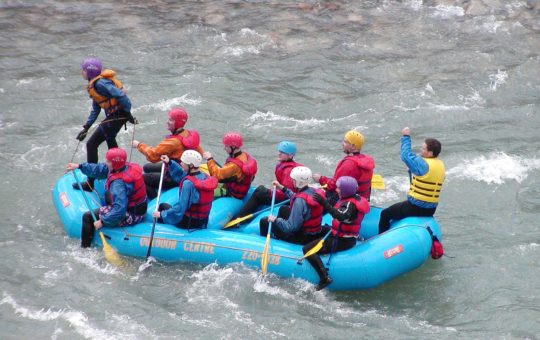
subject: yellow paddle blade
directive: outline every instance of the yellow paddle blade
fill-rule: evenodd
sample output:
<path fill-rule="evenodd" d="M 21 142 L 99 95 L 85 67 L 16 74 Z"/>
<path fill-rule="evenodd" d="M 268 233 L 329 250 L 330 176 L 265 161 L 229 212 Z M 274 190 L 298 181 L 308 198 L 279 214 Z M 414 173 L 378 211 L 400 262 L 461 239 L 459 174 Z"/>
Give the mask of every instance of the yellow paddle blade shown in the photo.
<path fill-rule="evenodd" d="M 201 171 L 208 175 L 209 175 L 209 172 L 207 164 L 201 164 L 199 168 Z"/>
<path fill-rule="evenodd" d="M 252 215 L 254 214 L 248 214 L 248 215 L 241 217 L 235 219 L 230 221 L 226 224 L 224 225 L 223 229 L 225 229 L 231 227 L 240 223 L 254 216 Z"/>
<path fill-rule="evenodd" d="M 371 182 L 372 188 L 382 190 L 386 189 L 385 188 L 385 184 L 383 179 L 381 175 L 379 174 L 374 174 L 373 173 Z"/>
<path fill-rule="evenodd" d="M 262 274 L 263 276 L 266 275 L 267 271 L 268 263 L 268 255 L 270 239 L 270 233 L 267 234 L 267 239 L 265 245 L 262 255 L 261 260 L 261 264 Z"/>
<path fill-rule="evenodd" d="M 107 261 L 113 265 L 117 267 L 123 267 L 125 264 L 123 260 L 119 255 L 108 243 L 102 231 L 99 234 L 102 241 L 104 255 Z"/>
<path fill-rule="evenodd" d="M 322 247 L 324 242 L 324 239 L 322 239 L 312 248 L 301 258 L 298 260 L 301 260 L 310 256 L 316 253 L 321 250 Z"/>

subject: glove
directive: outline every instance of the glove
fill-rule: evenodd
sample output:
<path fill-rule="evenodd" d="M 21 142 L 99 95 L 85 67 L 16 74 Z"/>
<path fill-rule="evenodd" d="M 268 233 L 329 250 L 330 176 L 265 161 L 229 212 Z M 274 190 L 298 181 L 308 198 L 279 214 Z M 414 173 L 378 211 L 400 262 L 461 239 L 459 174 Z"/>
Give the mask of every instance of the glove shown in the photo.
<path fill-rule="evenodd" d="M 86 138 L 89 128 L 87 125 L 84 125 L 82 130 L 80 131 L 76 137 L 77 140 L 82 141 Z"/>
<path fill-rule="evenodd" d="M 136 117 L 132 116 L 131 112 L 127 112 L 127 119 L 129 123 L 130 121 L 130 123 L 135 125 L 138 124 L 138 119 L 137 121 Z"/>
<path fill-rule="evenodd" d="M 313 199 L 318 203 L 322 205 L 325 205 L 323 204 L 327 202 L 326 201 L 325 198 L 320 195 L 321 194 L 315 193 L 313 195 Z"/>

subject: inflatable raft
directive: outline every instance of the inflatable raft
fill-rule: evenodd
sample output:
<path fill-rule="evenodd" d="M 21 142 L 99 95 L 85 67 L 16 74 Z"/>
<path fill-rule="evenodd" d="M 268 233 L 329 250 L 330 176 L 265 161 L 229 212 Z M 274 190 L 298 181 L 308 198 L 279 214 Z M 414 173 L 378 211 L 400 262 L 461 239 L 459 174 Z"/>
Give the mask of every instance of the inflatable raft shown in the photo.
<path fill-rule="evenodd" d="M 334 290 L 355 290 L 372 288 L 419 267 L 429 258 L 432 240 L 427 227 L 442 241 L 440 229 L 434 218 L 410 217 L 393 223 L 390 230 L 377 236 L 378 224 L 381 209 L 373 206 L 362 222 L 361 237 L 356 246 L 348 250 L 321 257 L 334 281 L 327 289 Z M 151 254 L 156 260 L 166 262 L 189 261 L 204 264 L 217 263 L 221 265 L 240 263 L 259 268 L 266 238 L 259 235 L 259 220 L 269 214 L 269 209 L 262 211 L 246 224 L 223 230 L 223 226 L 239 211 L 244 202 L 230 197 L 214 199 L 207 229 L 197 230 L 180 229 L 172 225 L 156 223 L 154 238 Z M 80 240 L 82 216 L 87 210 L 82 193 L 72 188 L 74 177 L 69 172 L 57 181 L 52 192 L 52 198 L 60 220 L 69 236 Z M 153 221 L 151 214 L 155 207 L 155 199 L 148 204 L 148 212 L 143 222 L 133 226 L 109 228 L 105 227 L 101 229 L 110 245 L 121 255 L 145 258 L 147 253 Z M 319 281 L 318 275 L 307 261 L 297 262 L 303 255 L 301 246 L 272 239 L 269 246 L 268 272 L 284 277 L 300 278 L 315 284 Z M 103 201 L 103 180 L 96 182 L 96 193 L 86 193 L 94 209 Z M 160 201 L 172 204 L 178 199 L 178 189 L 171 189 L 162 193 Z M 322 222 L 330 224 L 331 216 L 326 214 Z M 96 246 L 102 246 L 100 238 L 96 235 L 94 242 Z M 86 179 L 85 175 L 76 170 L 80 179 Z"/>

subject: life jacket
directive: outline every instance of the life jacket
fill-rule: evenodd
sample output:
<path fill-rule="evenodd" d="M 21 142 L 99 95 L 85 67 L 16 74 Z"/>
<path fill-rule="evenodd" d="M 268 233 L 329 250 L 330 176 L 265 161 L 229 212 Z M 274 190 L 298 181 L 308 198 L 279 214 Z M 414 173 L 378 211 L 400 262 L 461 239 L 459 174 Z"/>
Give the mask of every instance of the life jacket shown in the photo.
<path fill-rule="evenodd" d="M 277 181 L 284 186 L 290 189 L 290 190 L 294 190 L 294 185 L 290 177 L 290 173 L 292 169 L 299 166 L 303 166 L 303 164 L 298 163 L 292 160 L 284 161 L 284 162 L 280 161 L 276 164 L 275 171 L 275 176 Z"/>
<path fill-rule="evenodd" d="M 226 163 L 232 162 L 241 168 L 242 176 L 235 182 L 230 182 L 223 184 L 226 188 L 228 193 L 232 196 L 239 199 L 243 199 L 246 194 L 250 188 L 251 183 L 254 179 L 257 172 L 257 163 L 255 159 L 250 155 L 246 152 L 242 152 L 241 154 L 236 157 L 231 157 L 227 158 Z M 238 158 L 245 154 L 246 158 L 245 162 Z"/>
<path fill-rule="evenodd" d="M 304 233 L 313 234 L 318 233 L 322 230 L 321 226 L 324 209 L 322 205 L 315 201 L 312 196 L 315 192 L 322 196 L 322 197 L 326 197 L 324 191 L 319 189 L 315 189 L 311 194 L 306 193 L 305 190 L 300 192 L 295 193 L 291 200 L 290 206 L 292 211 L 296 198 L 302 198 L 307 204 L 310 209 L 311 213 L 309 219 L 304 221 L 301 227 Z"/>
<path fill-rule="evenodd" d="M 111 183 L 116 180 L 121 180 L 125 183 L 132 184 L 134 188 L 128 198 L 128 211 L 135 213 L 137 215 L 144 215 L 146 212 L 146 205 L 147 201 L 146 188 L 142 174 L 143 170 L 141 166 L 135 163 L 126 163 L 124 170 L 117 172 L 109 172 L 105 185 L 107 204 L 113 204 L 112 196 L 109 190 Z"/>
<path fill-rule="evenodd" d="M 359 153 L 355 153 L 352 155 L 348 155 L 341 160 L 336 167 L 336 173 L 341 168 L 346 160 L 353 160 L 357 166 L 355 170 L 354 175 L 350 175 L 357 180 L 358 186 L 357 193 L 361 196 L 365 198 L 369 201 L 371 193 L 371 178 L 372 180 L 374 166 L 375 166 L 373 158 L 371 156 Z"/>
<path fill-rule="evenodd" d="M 186 150 L 195 150 L 199 145 L 200 141 L 200 137 L 197 131 L 184 129 L 184 130 L 179 133 L 167 136 L 167 138 L 176 138 L 181 144 L 184 148 Z"/>
<path fill-rule="evenodd" d="M 360 234 L 361 223 L 366 213 L 368 213 L 370 209 L 369 203 L 367 201 L 364 197 L 358 195 L 354 195 L 354 196 L 342 199 L 340 199 L 334 206 L 337 210 L 343 202 L 348 202 L 355 205 L 357 213 L 355 219 L 351 221 L 351 220 L 344 221 L 342 222 L 336 219 L 332 219 L 332 235 L 340 237 L 356 237 Z"/>
<path fill-rule="evenodd" d="M 185 213 L 185 217 L 186 216 L 191 219 L 204 220 L 208 219 L 209 214 L 211 209 L 214 193 L 214 189 L 218 187 L 218 183 L 217 178 L 205 175 L 205 179 L 202 180 L 191 174 L 184 177 L 181 181 L 179 185 L 179 189 L 181 192 L 184 182 L 188 180 L 193 183 L 194 187 L 199 193 L 199 203 L 192 203 Z"/>
<path fill-rule="evenodd" d="M 423 158 L 427 163 L 429 168 L 427 173 L 422 176 L 412 175 L 411 183 L 408 195 L 418 200 L 433 203 L 438 203 L 440 194 L 445 177 L 445 167 L 443 162 L 437 158 Z"/>
<path fill-rule="evenodd" d="M 111 81 L 116 87 L 125 92 L 123 86 L 121 82 L 115 78 L 115 71 L 108 69 L 104 69 L 101 74 L 91 80 L 86 87 L 88 92 L 90 96 L 101 108 L 105 110 L 106 116 L 108 117 L 118 112 L 120 108 L 119 104 L 116 98 L 112 97 L 107 97 L 100 94 L 96 91 L 95 87 L 95 83 L 100 79 L 106 78 Z"/>

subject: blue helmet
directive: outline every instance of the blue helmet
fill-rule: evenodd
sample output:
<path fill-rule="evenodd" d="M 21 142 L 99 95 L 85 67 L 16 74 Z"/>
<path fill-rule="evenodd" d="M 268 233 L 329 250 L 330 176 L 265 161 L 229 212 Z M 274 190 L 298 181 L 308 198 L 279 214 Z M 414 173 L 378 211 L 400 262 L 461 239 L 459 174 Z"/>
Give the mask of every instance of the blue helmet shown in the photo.
<path fill-rule="evenodd" d="M 278 151 L 286 154 L 295 155 L 297 150 L 296 145 L 295 143 L 288 141 L 283 141 L 278 144 L 277 149 Z"/>

